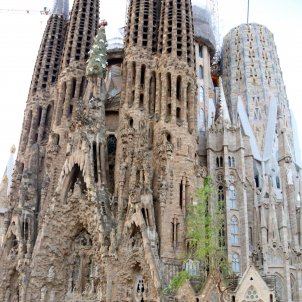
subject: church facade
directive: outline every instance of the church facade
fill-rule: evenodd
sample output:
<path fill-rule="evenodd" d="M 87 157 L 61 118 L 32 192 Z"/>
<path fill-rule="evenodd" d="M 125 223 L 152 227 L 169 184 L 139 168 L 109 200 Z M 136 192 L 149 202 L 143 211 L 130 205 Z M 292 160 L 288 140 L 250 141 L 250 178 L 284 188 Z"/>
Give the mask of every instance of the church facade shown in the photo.
<path fill-rule="evenodd" d="M 9 194 L 7 178 L 2 182 L 0 196 L 1 247 L 0 252 L 0 300 L 5 302 L 122 301 L 232 301 L 295 302 L 302 301 L 302 258 L 301 163 L 294 122 L 290 110 L 272 33 L 262 24 L 243 24 L 231 30 L 224 39 L 221 54 L 217 56 L 209 12 L 191 5 L 191 0 L 130 0 L 123 44 L 106 42 L 105 21 L 99 22 L 100 0 L 75 0 L 70 14 L 67 0 L 56 0 L 48 21 L 37 58 L 24 115 L 23 128 Z M 231 286 L 224 285 L 222 293 L 216 290 L 211 274 L 198 291 L 189 280 L 180 289 L 165 296 L 162 291 L 180 271 L 186 270 L 198 276 L 199 265 L 192 261 L 182 262 L 190 241 L 186 236 L 186 218 L 188 206 L 196 200 L 196 192 L 203 184 L 206 177 L 211 177 L 218 193 L 218 200 L 224 203 L 223 246 L 235 280 Z"/>

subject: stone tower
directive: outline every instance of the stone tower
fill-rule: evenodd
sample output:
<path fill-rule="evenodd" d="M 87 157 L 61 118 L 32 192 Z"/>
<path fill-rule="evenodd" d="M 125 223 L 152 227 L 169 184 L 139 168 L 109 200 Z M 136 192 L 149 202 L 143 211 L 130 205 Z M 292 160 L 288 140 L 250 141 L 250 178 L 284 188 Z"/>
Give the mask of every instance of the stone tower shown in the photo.
<path fill-rule="evenodd" d="M 210 176 L 216 186 L 218 201 L 223 204 L 224 218 L 219 239 L 220 247 L 227 254 L 234 281 L 224 293 L 229 301 L 302 301 L 302 294 L 299 285 L 302 281 L 301 262 L 302 221 L 301 208 L 301 167 L 295 145 L 290 112 L 272 34 L 263 26 L 255 24 L 242 25 L 230 31 L 224 41 L 221 63 L 215 55 L 215 41 L 208 11 L 191 5 L 191 0 L 130 0 L 123 47 L 118 43 L 107 43 L 105 30 L 107 23 L 104 19 L 99 25 L 99 0 L 75 0 L 69 17 L 68 0 L 56 0 L 39 51 L 27 103 L 18 156 L 9 197 L 5 180 L 1 186 L 0 201 L 9 209 L 0 212 L 0 234 L 3 238 L 0 254 L 0 300 L 6 302 L 107 301 L 150 301 L 219 301 L 219 292 L 211 274 L 205 274 L 203 263 L 190 259 L 184 263 L 183 259 L 191 242 L 186 236 L 186 219 L 188 206 L 195 201 L 196 190 L 203 185 L 206 176 Z M 162 291 L 178 273 L 185 270 L 194 277 L 168 296 L 163 296 Z M 213 198 L 209 202 L 210 210 L 217 201 Z M 200 280 L 203 275 L 209 276 L 201 286 Z"/>
<path fill-rule="evenodd" d="M 59 73 L 68 15 L 68 1 L 63 1 L 60 5 L 56 2 L 47 23 L 37 58 L 24 115 L 23 130 L 21 136 L 18 153 L 13 176 L 11 190 L 8 203 L 10 207 L 7 216 L 9 223 L 4 239 L 3 249 L 1 253 L 3 260 L 2 273 L 6 274 L 1 292 L 1 299 L 8 301 L 20 301 L 25 299 L 27 271 L 23 268 L 27 267 L 28 261 L 31 257 L 37 234 L 38 219 L 41 208 L 41 200 L 43 193 L 43 187 L 45 183 L 45 166 L 46 148 L 50 133 L 54 102 L 54 93 Z"/>
<path fill-rule="evenodd" d="M 196 156 L 196 94 L 195 63 L 192 10 L 190 1 L 163 1 L 162 5 L 160 23 L 158 49 L 159 53 L 158 64 L 159 85 L 156 110 L 157 118 L 154 128 L 154 145 L 156 164 L 156 174 L 159 181 L 157 189 L 160 209 L 158 214 L 160 241 L 160 251 L 163 262 L 163 266 L 167 275 L 171 274 L 169 270 L 178 265 L 177 261 L 185 251 L 185 219 L 187 204 L 192 201 L 196 186 L 195 171 L 194 171 Z"/>
<path fill-rule="evenodd" d="M 246 208 L 239 216 L 235 213 L 229 221 L 231 230 L 229 234 L 234 257 L 241 262 L 240 270 L 244 268 L 248 256 L 252 259 L 257 268 L 265 275 L 274 275 L 276 280 L 276 298 L 280 301 L 298 301 L 302 299 L 297 285 L 301 277 L 301 273 L 298 267 L 301 251 L 301 169 L 299 165 L 300 154 L 295 153 L 295 146 L 293 134 L 292 121 L 281 70 L 272 33 L 264 26 L 257 24 L 244 24 L 231 30 L 224 39 L 222 55 L 222 76 L 225 93 L 232 123 L 241 125 L 245 150 L 242 151 L 240 170 L 246 174 L 238 177 L 245 183 L 243 187 L 234 181 L 227 191 L 241 204 L 239 211 Z M 240 239 L 234 243 L 236 237 L 235 230 Z M 240 196 L 242 189 L 245 193 L 245 197 Z M 233 197 L 229 196 L 231 206 Z M 236 166 L 239 160 L 235 156 Z M 248 253 L 244 252 L 249 245 Z M 237 144 L 238 149 L 242 144 Z"/>

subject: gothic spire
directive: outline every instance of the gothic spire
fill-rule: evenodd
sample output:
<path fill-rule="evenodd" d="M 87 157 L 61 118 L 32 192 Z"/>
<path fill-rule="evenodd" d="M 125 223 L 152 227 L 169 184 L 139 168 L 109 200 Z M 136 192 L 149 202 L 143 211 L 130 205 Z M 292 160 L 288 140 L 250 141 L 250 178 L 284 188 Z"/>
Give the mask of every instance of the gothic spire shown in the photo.
<path fill-rule="evenodd" d="M 69 13 L 69 0 L 55 0 L 53 6 L 53 8 L 51 10 L 51 15 L 63 15 L 67 20 Z"/>

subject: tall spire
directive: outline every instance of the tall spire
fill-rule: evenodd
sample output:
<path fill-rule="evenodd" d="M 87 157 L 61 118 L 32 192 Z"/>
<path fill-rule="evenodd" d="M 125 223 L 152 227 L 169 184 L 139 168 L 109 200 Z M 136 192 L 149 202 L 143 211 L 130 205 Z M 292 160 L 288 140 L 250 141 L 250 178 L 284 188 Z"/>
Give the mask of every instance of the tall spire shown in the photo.
<path fill-rule="evenodd" d="M 155 51 L 157 47 L 157 34 L 159 17 L 160 5 L 160 0 L 147 0 L 143 1 L 137 0 L 131 0 L 129 7 L 128 14 L 128 20 L 126 30 L 125 42 L 126 46 L 134 46 L 146 48 L 151 49 Z"/>
<path fill-rule="evenodd" d="M 89 1 L 83 0 L 75 0 L 73 6 L 71 13 L 70 20 L 69 28 L 66 39 L 65 45 L 65 49 L 63 59 L 62 68 L 69 66 L 73 62 L 80 61 L 84 63 L 88 58 L 88 53 L 92 45 L 93 39 L 97 33 L 98 28 L 99 14 L 99 0 L 93 0 Z"/>
<path fill-rule="evenodd" d="M 9 193 L 10 188 L 12 180 L 13 168 L 14 168 L 15 156 L 16 149 L 15 145 L 13 145 L 10 150 L 10 154 L 9 159 L 7 164 L 6 169 L 3 176 L 3 181 L 6 182 L 7 180 L 7 193 Z"/>
<path fill-rule="evenodd" d="M 173 1 L 167 0 L 163 0 L 161 12 L 161 16 L 159 34 L 159 43 L 158 47 L 160 52 L 170 54 L 175 57 L 186 59 L 190 66 L 192 66 L 194 61 L 193 27 L 192 8 L 190 0 L 177 0 Z"/>
<path fill-rule="evenodd" d="M 63 15 L 67 20 L 69 13 L 69 0 L 54 0 L 53 8 L 51 10 L 51 15 Z"/>
<path fill-rule="evenodd" d="M 65 29 L 66 21 L 68 17 L 68 0 L 55 0 L 51 15 L 47 23 L 42 40 L 39 51 L 32 79 L 31 88 L 30 88 L 32 95 L 36 94 L 40 89 L 44 90 L 48 88 L 52 84 L 56 82 L 59 70 L 65 35 Z"/>

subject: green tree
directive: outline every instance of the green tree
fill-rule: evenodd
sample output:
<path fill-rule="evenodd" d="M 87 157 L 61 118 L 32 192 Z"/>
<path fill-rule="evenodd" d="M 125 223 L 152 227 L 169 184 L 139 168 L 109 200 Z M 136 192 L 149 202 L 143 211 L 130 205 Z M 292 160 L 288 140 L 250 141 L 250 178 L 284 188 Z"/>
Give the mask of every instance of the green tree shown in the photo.
<path fill-rule="evenodd" d="M 220 294 L 222 301 L 224 292 L 223 282 L 229 275 L 229 264 L 225 247 L 224 230 L 225 212 L 224 201 L 218 201 L 217 192 L 210 177 L 204 179 L 204 186 L 197 191 L 197 200 L 193 203 L 189 205 L 186 220 L 186 226 L 187 228 L 186 235 L 188 242 L 188 251 L 184 258 L 184 269 L 171 280 L 167 288 L 164 288 L 163 295 L 177 291 L 187 281 L 193 278 L 196 280 L 196 276 L 192 276 L 191 272 L 185 269 L 185 265 L 190 259 L 194 263 L 199 263 L 200 274 L 199 279 L 199 288 L 203 286 L 207 278 L 210 276 Z"/>

